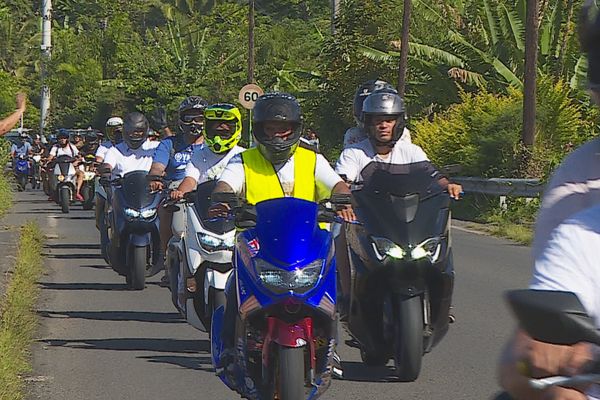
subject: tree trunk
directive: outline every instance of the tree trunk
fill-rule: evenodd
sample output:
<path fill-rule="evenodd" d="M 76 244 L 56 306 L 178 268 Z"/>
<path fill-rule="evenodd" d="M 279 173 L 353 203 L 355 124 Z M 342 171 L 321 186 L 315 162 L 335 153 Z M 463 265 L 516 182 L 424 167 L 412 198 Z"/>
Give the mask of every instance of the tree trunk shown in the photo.
<path fill-rule="evenodd" d="M 567 0 L 567 19 L 565 24 L 564 31 L 562 38 L 557 64 L 556 76 L 556 80 L 560 79 L 564 73 L 564 69 L 565 57 L 569 39 L 572 33 L 571 20 L 572 22 L 574 8 L 574 4 L 573 0 Z"/>
<path fill-rule="evenodd" d="M 402 31 L 400 58 L 398 72 L 398 91 L 400 96 L 404 97 L 406 83 L 407 67 L 408 56 L 409 46 L 409 38 L 410 20 L 412 5 L 412 0 L 404 0 L 403 20 Z"/>
<path fill-rule="evenodd" d="M 538 48 L 538 0 L 527 0 L 526 21 L 525 46 L 525 64 L 524 87 L 523 124 L 522 140 L 523 144 L 530 147 L 534 144 L 535 138 L 536 96 L 537 56 Z"/>

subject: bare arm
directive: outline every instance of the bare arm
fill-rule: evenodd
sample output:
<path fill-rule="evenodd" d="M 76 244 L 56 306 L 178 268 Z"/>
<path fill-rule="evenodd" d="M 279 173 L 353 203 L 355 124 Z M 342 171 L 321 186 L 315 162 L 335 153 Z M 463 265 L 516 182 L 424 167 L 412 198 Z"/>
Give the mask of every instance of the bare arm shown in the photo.
<path fill-rule="evenodd" d="M 0 136 L 3 135 L 14 127 L 19 121 L 26 109 L 26 98 L 24 94 L 20 93 L 16 96 L 17 110 L 4 119 L 0 120 Z"/>
<path fill-rule="evenodd" d="M 177 189 L 172 191 L 170 195 L 171 199 L 178 200 L 182 199 L 185 194 L 194 190 L 197 185 L 197 181 L 193 178 L 189 177 L 185 177 Z"/>

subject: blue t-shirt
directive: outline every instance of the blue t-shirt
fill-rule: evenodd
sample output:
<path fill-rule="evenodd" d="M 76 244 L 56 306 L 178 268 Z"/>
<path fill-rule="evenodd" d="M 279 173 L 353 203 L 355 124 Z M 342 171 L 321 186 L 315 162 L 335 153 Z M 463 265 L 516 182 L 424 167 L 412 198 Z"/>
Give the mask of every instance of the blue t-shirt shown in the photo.
<path fill-rule="evenodd" d="M 22 143 L 21 142 L 20 146 L 16 144 L 16 143 L 11 146 L 11 153 L 14 152 L 16 157 L 17 156 L 22 155 L 27 155 L 32 148 L 30 143 L 26 141 Z"/>
<path fill-rule="evenodd" d="M 199 145 L 191 145 L 187 144 L 182 136 L 180 135 L 166 138 L 162 140 L 156 150 L 152 161 L 166 166 L 165 174 L 166 173 L 165 179 L 171 181 L 182 180 L 185 176 L 185 169 L 191 158 L 193 151 Z"/>

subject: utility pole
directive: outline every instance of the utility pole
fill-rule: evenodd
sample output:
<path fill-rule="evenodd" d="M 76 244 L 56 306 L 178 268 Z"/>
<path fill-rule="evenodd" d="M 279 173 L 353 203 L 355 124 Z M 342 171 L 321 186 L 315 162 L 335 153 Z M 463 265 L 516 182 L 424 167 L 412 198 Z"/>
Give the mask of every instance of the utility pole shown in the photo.
<path fill-rule="evenodd" d="M 255 4 L 255 0 L 249 0 L 248 21 L 248 46 L 249 50 L 248 57 L 248 74 L 247 79 L 248 83 L 255 83 L 255 70 L 254 47 L 255 43 L 254 38 L 254 32 L 255 22 L 254 18 Z M 252 124 L 252 112 L 251 108 L 248 112 L 248 139 L 249 147 L 252 147 L 253 143 Z"/>
<path fill-rule="evenodd" d="M 404 97 L 405 92 L 408 57 L 409 47 L 409 37 L 410 21 L 412 6 L 412 0 L 404 0 L 403 20 L 399 66 L 398 73 L 398 92 L 400 96 Z"/>
<path fill-rule="evenodd" d="M 254 54 L 254 28 L 255 24 L 254 17 L 255 4 L 255 0 L 249 0 L 248 29 L 249 50 L 248 59 L 248 78 L 247 76 L 248 83 L 255 83 L 254 72 L 255 65 Z"/>
<path fill-rule="evenodd" d="M 50 106 L 50 90 L 46 83 L 48 63 L 51 56 L 51 47 L 52 49 L 51 36 L 52 8 L 51 0 L 42 0 L 42 42 L 41 47 L 42 57 L 41 80 L 42 87 L 41 90 L 41 104 L 40 108 L 41 112 L 40 125 L 40 135 L 43 135 L 47 120 Z"/>
<path fill-rule="evenodd" d="M 536 88 L 537 66 L 538 38 L 538 22 L 539 4 L 538 0 L 528 0 L 526 7 L 525 46 L 524 98 L 523 115 L 523 124 L 522 141 L 524 145 L 529 147 L 533 146 L 535 140 L 536 116 Z"/>
<path fill-rule="evenodd" d="M 331 0 L 332 13 L 331 16 L 331 31 L 332 35 L 336 35 L 336 20 L 339 16 L 340 10 L 340 0 Z"/>

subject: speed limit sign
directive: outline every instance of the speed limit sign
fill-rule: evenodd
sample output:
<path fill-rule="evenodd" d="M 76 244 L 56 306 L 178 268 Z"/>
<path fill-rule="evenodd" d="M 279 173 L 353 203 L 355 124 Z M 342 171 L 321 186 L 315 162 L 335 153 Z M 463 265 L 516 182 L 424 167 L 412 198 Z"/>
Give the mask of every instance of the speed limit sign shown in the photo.
<path fill-rule="evenodd" d="M 250 110 L 254 108 L 254 105 L 256 101 L 264 92 L 258 85 L 254 84 L 247 84 L 240 90 L 239 94 L 238 99 L 241 105 L 245 108 Z"/>

